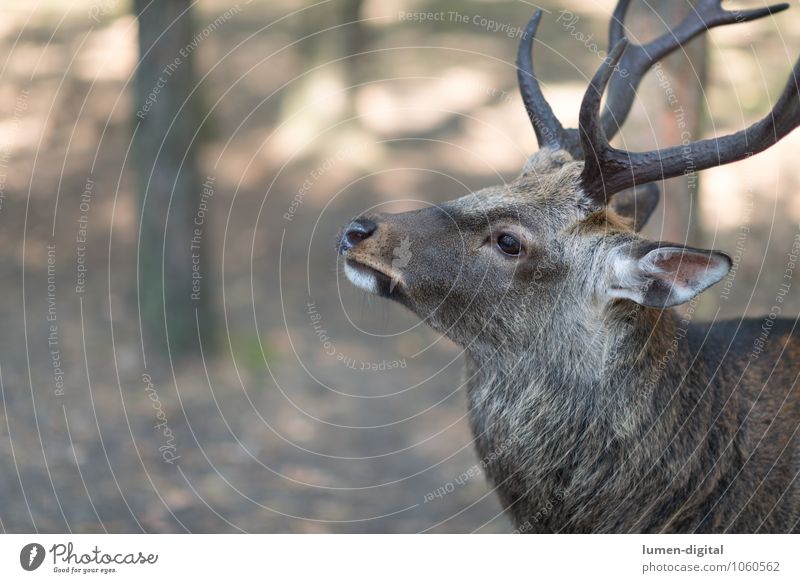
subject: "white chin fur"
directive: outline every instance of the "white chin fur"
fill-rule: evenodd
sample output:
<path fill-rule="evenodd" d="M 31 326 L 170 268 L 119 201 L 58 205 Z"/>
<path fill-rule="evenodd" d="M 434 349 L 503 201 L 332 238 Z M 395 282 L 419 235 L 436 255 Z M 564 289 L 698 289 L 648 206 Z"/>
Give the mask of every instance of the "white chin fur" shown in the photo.
<path fill-rule="evenodd" d="M 345 263 L 344 268 L 345 275 L 353 285 L 366 291 L 372 293 L 377 293 L 377 283 L 376 278 L 373 274 L 366 273 L 356 269 Z"/>

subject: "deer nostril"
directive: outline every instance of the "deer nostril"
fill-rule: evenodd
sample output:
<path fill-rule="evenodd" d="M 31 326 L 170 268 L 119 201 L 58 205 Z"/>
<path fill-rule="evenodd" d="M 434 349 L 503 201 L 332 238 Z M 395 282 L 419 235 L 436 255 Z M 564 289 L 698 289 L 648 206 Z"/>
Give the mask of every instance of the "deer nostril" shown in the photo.
<path fill-rule="evenodd" d="M 346 227 L 342 238 L 341 245 L 342 250 L 346 250 L 351 248 L 360 242 L 370 237 L 376 231 L 377 225 L 371 220 L 362 218 L 352 222 Z"/>

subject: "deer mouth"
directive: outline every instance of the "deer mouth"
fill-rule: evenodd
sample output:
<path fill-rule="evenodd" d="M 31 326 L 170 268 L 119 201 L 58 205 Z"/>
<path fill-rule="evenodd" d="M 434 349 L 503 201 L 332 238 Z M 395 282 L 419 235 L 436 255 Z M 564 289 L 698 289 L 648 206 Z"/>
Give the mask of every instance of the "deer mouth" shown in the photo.
<path fill-rule="evenodd" d="M 385 297 L 390 297 L 398 292 L 402 282 L 398 274 L 393 273 L 384 267 L 378 265 L 371 261 L 367 262 L 362 259 L 355 259 L 351 257 L 346 257 L 344 265 L 344 271 L 346 276 L 351 283 L 357 287 L 371 293 Z"/>

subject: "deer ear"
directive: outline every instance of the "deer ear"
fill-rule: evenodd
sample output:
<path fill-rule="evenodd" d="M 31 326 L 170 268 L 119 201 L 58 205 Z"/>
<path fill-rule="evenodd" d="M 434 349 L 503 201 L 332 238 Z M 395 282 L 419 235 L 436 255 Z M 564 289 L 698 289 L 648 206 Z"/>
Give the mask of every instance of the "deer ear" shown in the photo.
<path fill-rule="evenodd" d="M 646 242 L 612 253 L 612 277 L 607 293 L 609 297 L 630 299 L 641 305 L 659 308 L 665 308 L 685 303 L 712 285 L 720 281 L 728 272 L 732 264 L 730 258 L 725 254 L 717 251 L 697 249 L 668 243 L 658 243 Z"/>
<path fill-rule="evenodd" d="M 622 216 L 633 220 L 633 231 L 638 232 L 643 228 L 658 204 L 660 197 L 660 191 L 656 183 L 650 183 L 625 190 L 613 196 L 609 205 L 614 212 Z"/>

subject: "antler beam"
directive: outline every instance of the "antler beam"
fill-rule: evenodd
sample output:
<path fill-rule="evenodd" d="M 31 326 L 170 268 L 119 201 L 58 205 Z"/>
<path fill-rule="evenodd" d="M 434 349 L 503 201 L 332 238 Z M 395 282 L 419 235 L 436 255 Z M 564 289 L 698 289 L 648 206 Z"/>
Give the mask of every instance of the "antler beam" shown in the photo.
<path fill-rule="evenodd" d="M 617 43 L 607 59 L 594 76 L 582 102 L 579 120 L 585 167 L 582 176 L 583 188 L 587 194 L 603 205 L 614 194 L 629 187 L 694 172 L 740 160 L 767 149 L 800 125 L 800 58 L 796 63 L 785 88 L 769 115 L 744 130 L 719 138 L 706 139 L 684 145 L 644 152 L 633 153 L 613 148 L 609 142 L 600 117 L 600 101 L 612 74 L 622 57 L 628 43 L 623 39 Z"/>

